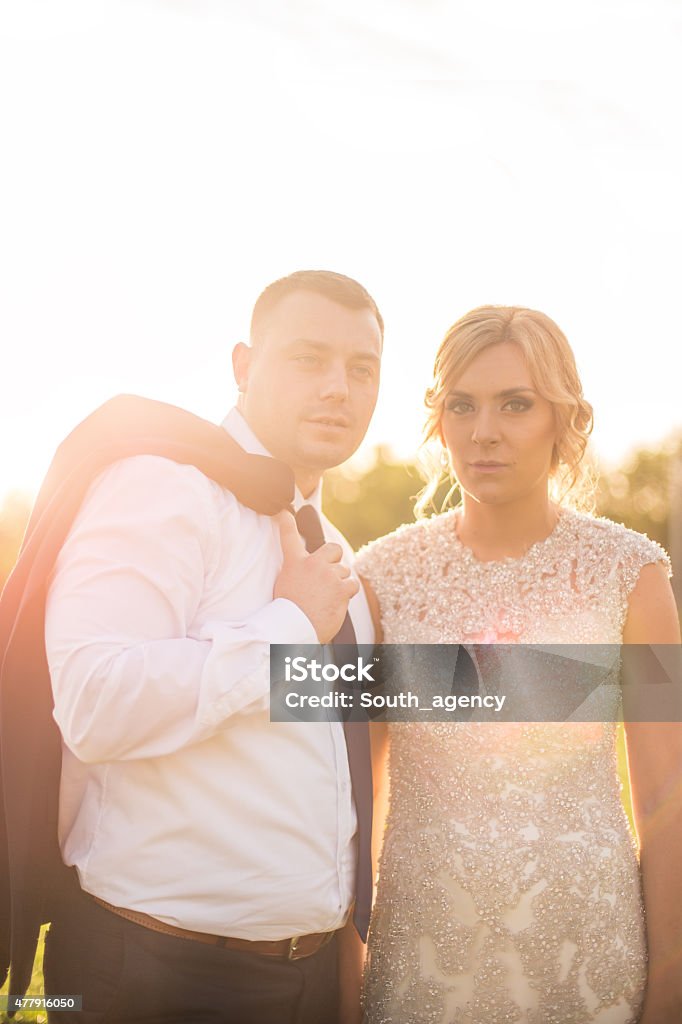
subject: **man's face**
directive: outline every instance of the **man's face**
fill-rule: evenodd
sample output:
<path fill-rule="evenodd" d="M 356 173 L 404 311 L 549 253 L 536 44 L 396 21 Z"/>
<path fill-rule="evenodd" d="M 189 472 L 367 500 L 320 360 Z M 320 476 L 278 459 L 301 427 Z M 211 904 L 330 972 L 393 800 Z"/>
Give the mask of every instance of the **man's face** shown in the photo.
<path fill-rule="evenodd" d="M 370 309 L 350 309 L 314 292 L 301 290 L 284 296 L 262 322 L 253 348 L 238 344 L 234 354 L 235 375 L 242 393 L 240 407 L 248 423 L 271 454 L 290 465 L 302 490 L 312 490 L 323 471 L 344 462 L 358 447 L 364 437 L 377 401 L 382 340 L 378 323 Z"/>

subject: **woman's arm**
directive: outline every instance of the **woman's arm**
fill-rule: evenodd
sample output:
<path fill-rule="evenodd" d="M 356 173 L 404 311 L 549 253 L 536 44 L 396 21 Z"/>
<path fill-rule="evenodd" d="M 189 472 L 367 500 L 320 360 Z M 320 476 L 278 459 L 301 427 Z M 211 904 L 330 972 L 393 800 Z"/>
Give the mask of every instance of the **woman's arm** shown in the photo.
<path fill-rule="evenodd" d="M 682 829 L 682 725 L 678 722 L 633 722 L 625 725 L 633 811 L 639 844 L 645 906 L 649 960 L 648 984 L 641 1024 L 663 1024 L 682 1019 Z M 625 644 L 680 644 L 680 629 L 674 598 L 665 570 L 660 563 L 645 565 L 630 598 L 624 636 Z"/>

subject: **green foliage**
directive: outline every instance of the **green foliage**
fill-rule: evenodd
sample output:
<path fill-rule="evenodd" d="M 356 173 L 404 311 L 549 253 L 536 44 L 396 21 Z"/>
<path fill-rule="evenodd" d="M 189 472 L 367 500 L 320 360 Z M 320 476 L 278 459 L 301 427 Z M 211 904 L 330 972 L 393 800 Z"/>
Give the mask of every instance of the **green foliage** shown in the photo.
<path fill-rule="evenodd" d="M 413 520 L 414 499 L 422 485 L 415 469 L 402 463 L 391 461 L 385 448 L 376 448 L 373 463 L 361 474 L 352 472 L 344 468 L 331 471 L 325 475 L 324 496 L 324 509 L 327 516 L 341 531 L 355 550 L 367 542 L 393 530 L 396 526 Z"/>
<path fill-rule="evenodd" d="M 597 507 L 600 514 L 647 535 L 665 546 L 670 544 L 672 524 L 670 520 L 670 478 L 673 461 L 682 458 L 682 440 L 678 438 L 670 440 L 656 451 L 641 449 L 632 454 L 622 467 L 601 476 L 597 496 Z"/>
<path fill-rule="evenodd" d="M 392 531 L 402 524 L 414 522 L 414 501 L 425 484 L 415 464 L 399 462 L 392 459 L 387 448 L 380 446 L 374 449 L 372 462 L 361 474 L 342 467 L 325 474 L 323 500 L 325 514 L 341 531 L 355 550 L 367 543 Z M 449 488 L 449 484 L 443 484 L 435 496 L 434 511 L 440 508 Z"/>
<path fill-rule="evenodd" d="M 31 980 L 27 994 L 37 996 L 44 994 L 43 969 L 43 960 L 45 932 L 49 926 L 43 926 L 41 930 Z M 30 1010 L 24 1010 L 16 1013 L 12 1020 L 16 1024 L 30 1021 L 39 1024 L 45 1024 L 47 1017 L 46 1011 Z M 7 982 L 0 990 L 0 995 L 8 995 L 8 987 Z M 10 1019 L 4 1014 L 0 1014 L 0 1019 L 4 1022 Z"/>

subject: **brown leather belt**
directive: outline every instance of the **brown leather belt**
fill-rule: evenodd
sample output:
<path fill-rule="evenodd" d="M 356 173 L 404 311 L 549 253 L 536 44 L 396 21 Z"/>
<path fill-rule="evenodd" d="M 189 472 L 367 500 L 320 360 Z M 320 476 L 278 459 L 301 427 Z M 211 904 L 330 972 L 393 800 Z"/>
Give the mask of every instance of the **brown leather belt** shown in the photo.
<path fill-rule="evenodd" d="M 125 919 L 157 932 L 234 950 L 292 960 L 308 957 L 316 953 L 334 936 L 335 932 L 315 933 L 279 940 L 248 940 L 194 931 L 170 925 L 147 914 L 115 906 L 92 894 L 88 894 L 99 905 Z"/>

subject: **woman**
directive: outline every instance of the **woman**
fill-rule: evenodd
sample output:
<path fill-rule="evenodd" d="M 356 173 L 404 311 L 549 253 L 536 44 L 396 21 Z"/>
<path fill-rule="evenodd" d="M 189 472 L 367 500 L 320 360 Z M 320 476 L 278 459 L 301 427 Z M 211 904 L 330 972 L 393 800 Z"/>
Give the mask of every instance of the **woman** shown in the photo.
<path fill-rule="evenodd" d="M 480 723 L 400 724 L 389 726 L 391 797 L 365 975 L 364 1000 L 368 1024 L 498 1024 L 509 1022 L 572 1024 L 671 1024 L 682 1017 L 680 892 L 681 888 L 680 726 L 636 723 L 627 726 L 628 755 L 642 872 L 620 799 L 613 723 Z M 437 354 L 433 386 L 427 391 L 427 439 L 435 439 L 463 495 L 460 508 L 403 528 L 365 548 L 357 567 L 377 593 L 385 643 L 679 643 L 680 633 L 665 551 L 644 536 L 571 508 L 584 485 L 583 456 L 592 421 L 567 340 L 549 317 L 524 308 L 485 306 L 471 311 L 449 330 Z M 427 486 L 421 506 L 434 494 L 440 473 Z"/>

